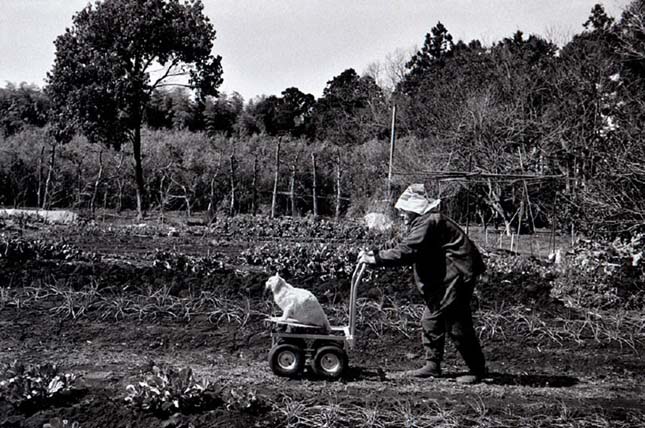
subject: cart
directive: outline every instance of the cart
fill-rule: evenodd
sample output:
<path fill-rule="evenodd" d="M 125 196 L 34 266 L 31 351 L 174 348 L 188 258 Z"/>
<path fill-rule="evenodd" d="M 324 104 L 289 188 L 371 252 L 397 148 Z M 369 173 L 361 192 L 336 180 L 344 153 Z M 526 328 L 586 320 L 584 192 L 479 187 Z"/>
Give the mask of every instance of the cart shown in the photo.
<path fill-rule="evenodd" d="M 356 307 L 357 289 L 366 267 L 365 263 L 359 263 L 354 270 L 351 281 L 349 309 L 349 326 L 332 326 L 331 332 L 321 327 L 302 324 L 290 319 L 282 320 L 278 317 L 271 317 L 266 320 L 271 326 L 272 347 L 269 354 L 269 364 L 275 375 L 289 377 L 299 377 L 304 371 L 306 366 L 310 367 L 317 376 L 330 380 L 335 380 L 341 377 L 348 365 L 347 348 L 353 348 L 355 337 Z"/>

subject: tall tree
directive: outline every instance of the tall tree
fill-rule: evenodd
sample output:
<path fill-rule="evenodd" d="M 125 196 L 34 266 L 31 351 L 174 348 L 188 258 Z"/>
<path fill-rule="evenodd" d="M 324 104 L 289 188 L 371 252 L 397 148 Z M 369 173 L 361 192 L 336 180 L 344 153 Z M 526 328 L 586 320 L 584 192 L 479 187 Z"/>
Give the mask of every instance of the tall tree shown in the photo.
<path fill-rule="evenodd" d="M 425 37 L 424 44 L 418 52 L 414 54 L 406 66 L 409 71 L 402 82 L 402 88 L 404 93 L 410 93 L 417 89 L 419 84 L 426 80 L 432 72 L 434 68 L 443 66 L 447 58 L 451 56 L 454 46 L 453 37 L 442 23 L 438 22 Z"/>
<path fill-rule="evenodd" d="M 555 110 L 563 115 L 578 108 L 580 121 L 563 134 L 563 145 L 560 153 L 565 156 L 568 175 L 571 177 L 568 196 L 575 199 L 573 211 L 565 213 L 577 220 L 579 225 L 594 233 L 625 229 L 632 222 L 642 223 L 645 216 L 645 189 L 642 184 L 645 179 L 645 169 L 642 161 L 645 151 L 643 140 L 645 113 L 645 0 L 634 0 L 627 6 L 618 22 L 607 16 L 600 5 L 595 6 L 582 34 L 576 36 L 563 50 L 562 59 L 568 62 L 570 73 L 563 73 L 566 79 L 557 79 L 559 84 L 569 84 L 569 104 L 557 105 Z"/>
<path fill-rule="evenodd" d="M 174 84 L 170 79 L 180 76 L 188 76 L 186 86 L 195 89 L 200 96 L 215 95 L 222 81 L 221 57 L 211 54 L 215 34 L 215 29 L 204 14 L 202 0 L 106 0 L 88 5 L 73 17 L 73 26 L 55 40 L 56 54 L 54 65 L 48 76 L 49 83 L 48 90 L 56 112 L 57 138 L 65 140 L 75 131 L 82 131 L 90 141 L 106 144 L 118 148 L 125 143 L 132 143 L 135 171 L 138 213 L 141 218 L 145 211 L 145 190 L 141 157 L 141 128 L 145 106 L 155 89 Z M 154 72 L 161 65 L 162 72 Z"/>
<path fill-rule="evenodd" d="M 273 95 L 260 97 L 247 105 L 240 124 L 243 129 L 244 133 L 250 134 L 263 132 L 271 136 L 282 135 L 289 135 L 297 138 L 304 135 L 309 131 L 311 116 L 316 99 L 310 94 L 305 94 L 295 87 L 291 87 L 284 90 L 280 97 Z"/>
<path fill-rule="evenodd" d="M 338 145 L 358 144 L 379 136 L 383 137 L 387 135 L 389 123 L 387 119 L 387 108 L 383 91 L 370 76 L 359 77 L 353 68 L 344 71 L 327 83 L 322 96 L 315 105 L 313 115 L 316 137 L 321 140 L 327 139 Z"/>
<path fill-rule="evenodd" d="M 610 26 L 611 21 L 604 13 L 601 7 L 597 6 L 592 11 L 592 15 L 584 25 L 586 30 L 576 36 L 562 49 L 556 63 L 556 73 L 550 81 L 549 93 L 553 94 L 553 101 L 550 106 L 549 121 L 556 137 L 552 139 L 553 145 L 549 153 L 560 172 L 569 177 L 567 191 L 575 193 L 575 187 L 588 185 L 587 180 L 593 177 L 598 164 L 607 153 L 607 127 L 612 119 L 607 115 L 610 111 L 609 104 L 615 105 L 615 84 L 611 77 L 620 71 L 620 65 L 615 54 L 617 47 L 615 38 Z"/>
<path fill-rule="evenodd" d="M 409 49 L 402 49 L 400 48 L 386 55 L 382 61 L 375 61 L 367 65 L 364 74 L 373 78 L 377 84 L 387 95 L 391 95 L 395 90 L 397 86 L 404 78 L 408 70 L 406 66 L 410 61 L 412 56 L 415 52 Z"/>
<path fill-rule="evenodd" d="M 223 134 L 227 136 L 231 136 L 235 129 L 235 125 L 239 117 L 243 110 L 244 102 L 242 96 L 235 91 L 232 95 L 222 94 L 218 97 L 213 99 L 209 97 L 206 101 L 204 114 L 206 129 L 210 135 Z"/>
<path fill-rule="evenodd" d="M 629 70 L 636 74 L 637 77 L 645 82 L 645 0 L 634 0 L 626 8 L 617 25 L 618 29 L 617 34 L 620 41 L 619 46 L 619 51 Z"/>
<path fill-rule="evenodd" d="M 315 103 L 315 99 L 313 95 L 309 94 L 305 94 L 295 87 L 291 87 L 284 90 L 278 104 L 277 112 L 275 120 L 278 129 L 289 133 L 296 138 L 306 134 L 310 125 L 311 117 Z"/>
<path fill-rule="evenodd" d="M 18 132 L 28 126 L 42 127 L 46 124 L 48 119 L 47 115 L 50 104 L 49 100 L 45 94 L 37 87 L 33 85 L 29 85 L 23 82 L 18 86 L 8 83 L 4 89 L 0 88 L 0 135 L 9 136 Z"/>

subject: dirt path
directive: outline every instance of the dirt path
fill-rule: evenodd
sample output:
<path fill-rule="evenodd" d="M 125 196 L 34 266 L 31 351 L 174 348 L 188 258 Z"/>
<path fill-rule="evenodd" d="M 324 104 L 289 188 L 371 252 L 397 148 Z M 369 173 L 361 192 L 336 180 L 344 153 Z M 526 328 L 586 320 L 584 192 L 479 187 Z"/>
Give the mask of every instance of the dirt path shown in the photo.
<path fill-rule="evenodd" d="M 394 336 L 360 338 L 358 348 L 350 353 L 351 370 L 347 378 L 339 382 L 323 382 L 306 375 L 304 379 L 292 380 L 273 376 L 266 361 L 270 338 L 260 320 L 253 320 L 245 326 L 226 324 L 217 327 L 204 320 L 194 320 L 188 323 L 168 322 L 145 322 L 61 321 L 42 311 L 29 310 L 21 312 L 5 308 L 0 314 L 0 361 L 6 362 L 17 359 L 26 363 L 55 362 L 64 370 L 80 375 L 79 385 L 84 392 L 82 398 L 65 406 L 42 409 L 33 414 L 0 415 L 0 426 L 39 426 L 57 416 L 65 416 L 83 426 L 145 426 L 156 418 L 143 416 L 123 406 L 126 385 L 136 382 L 149 361 L 176 367 L 191 367 L 196 375 L 226 389 L 244 388 L 272 405 L 267 415 L 246 415 L 237 422 L 249 423 L 286 424 L 290 417 L 284 413 L 294 400 L 304 406 L 292 422 L 301 418 L 301 425 L 317 415 L 312 409 L 336 409 L 347 417 L 354 411 L 373 409 L 381 415 L 409 410 L 412 415 L 427 408 L 446 417 L 487 418 L 491 421 L 504 420 L 527 421 L 539 415 L 555 420 L 567 419 L 585 421 L 588 414 L 598 415 L 617 426 L 633 426 L 645 413 L 645 363 L 633 350 L 601 349 L 538 348 L 533 344 L 511 340 L 488 341 L 484 343 L 489 360 L 490 378 L 480 385 L 464 386 L 454 383 L 454 378 L 464 367 L 449 347 L 445 368 L 448 377 L 432 381 L 407 379 L 401 376 L 401 370 L 412 368 L 419 362 L 414 352 L 420 347 L 416 341 Z M 213 410 L 186 418 L 196 427 L 231 421 L 231 413 Z M 118 409 L 120 419 L 108 417 Z"/>
<path fill-rule="evenodd" d="M 38 229 L 33 236 L 63 238 L 87 252 L 99 252 L 103 259 L 70 263 L 58 260 L 32 260 L 19 265 L 5 265 L 0 270 L 0 327 L 0 365 L 16 360 L 25 364 L 56 363 L 63 371 L 80 375 L 75 393 L 40 407 L 18 409 L 0 396 L 0 428 L 38 427 L 48 423 L 53 427 L 157 427 L 170 428 L 209 427 L 397 427 L 490 426 L 567 427 L 645 427 L 645 342 L 640 329 L 633 348 L 615 340 L 596 340 L 592 337 L 554 341 L 509 325 L 501 326 L 504 334 L 483 334 L 482 314 L 476 314 L 491 377 L 476 386 L 457 385 L 454 378 L 465 370 L 462 362 L 449 344 L 441 380 L 413 380 L 403 377 L 401 372 L 419 366 L 421 349 L 417 327 L 406 327 L 407 336 L 395 329 L 369 323 L 388 321 L 375 307 L 380 295 L 374 295 L 358 323 L 357 347 L 349 353 L 351 367 L 344 380 L 326 383 L 309 375 L 293 380 L 273 376 L 267 361 L 270 344 L 269 331 L 262 321 L 268 307 L 261 297 L 264 272 L 237 274 L 234 268 L 205 277 L 151 267 L 150 254 L 161 248 L 201 256 L 216 248 L 233 261 L 248 243 L 219 241 L 214 244 L 205 236 L 168 236 L 164 234 L 83 233 L 62 228 Z M 51 310 L 65 302 L 63 294 L 43 297 L 37 293 L 92 291 L 92 284 L 107 292 L 107 304 L 117 303 L 121 297 L 135 303 L 151 303 L 157 289 L 166 289 L 168 302 L 198 298 L 203 290 L 252 315 L 214 325 L 203 312 L 185 321 L 175 320 L 162 310 L 138 322 L 132 312 L 117 320 L 100 309 L 73 320 Z M 221 402 L 189 414 L 159 415 L 125 405 L 126 385 L 139 383 L 151 362 L 177 368 L 190 367 L 197 377 L 209 380 L 220 392 Z M 491 321 L 508 319 L 511 324 L 519 308 L 503 306 L 523 301 L 522 288 L 489 289 L 484 298 L 508 311 Z M 531 299 L 531 320 L 556 324 L 566 316 L 562 306 L 546 307 Z M 393 305 L 403 303 L 395 299 L 408 295 L 410 278 L 394 275 L 382 280 Z M 38 290 L 19 290 L 31 294 L 27 306 L 12 298 L 18 287 L 42 287 Z M 310 277 L 318 292 L 330 287 L 341 294 L 347 287 L 339 283 L 323 284 Z M 333 297 L 323 303 L 332 306 L 347 299 Z"/>

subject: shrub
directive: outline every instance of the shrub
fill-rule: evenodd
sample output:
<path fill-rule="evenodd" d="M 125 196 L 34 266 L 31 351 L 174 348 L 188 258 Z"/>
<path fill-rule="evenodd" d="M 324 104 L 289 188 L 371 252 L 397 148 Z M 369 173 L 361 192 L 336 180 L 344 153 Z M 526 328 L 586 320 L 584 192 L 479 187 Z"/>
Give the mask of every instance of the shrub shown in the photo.
<path fill-rule="evenodd" d="M 150 362 L 150 367 L 137 384 L 131 384 L 126 387 L 127 394 L 125 400 L 128 404 L 146 411 L 168 415 L 178 412 L 183 413 L 189 413 L 214 407 L 220 403 L 221 399 L 207 380 L 199 380 L 193 374 L 192 369 L 188 368 L 177 370 L 171 367 L 161 367 Z"/>
<path fill-rule="evenodd" d="M 588 241 L 580 241 L 568 256 L 562 268 L 561 274 L 555 283 L 553 292 L 555 296 L 565 301 L 569 306 L 578 307 L 611 308 L 619 306 L 626 309 L 640 309 L 645 307 L 645 263 L 643 256 L 645 245 L 645 234 L 641 233 L 628 238 L 617 239 L 612 242 Z"/>
<path fill-rule="evenodd" d="M 60 373 L 56 365 L 49 363 L 26 366 L 17 360 L 0 368 L 0 396 L 16 407 L 36 406 L 71 391 L 76 378 L 75 374 L 65 373 Z"/>

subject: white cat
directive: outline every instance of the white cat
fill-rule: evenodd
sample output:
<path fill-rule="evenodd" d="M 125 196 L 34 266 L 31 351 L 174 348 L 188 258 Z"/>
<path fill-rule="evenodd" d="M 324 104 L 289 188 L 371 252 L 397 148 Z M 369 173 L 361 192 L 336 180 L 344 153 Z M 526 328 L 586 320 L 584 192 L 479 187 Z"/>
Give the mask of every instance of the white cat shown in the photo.
<path fill-rule="evenodd" d="M 283 313 L 279 320 L 284 321 L 291 319 L 303 324 L 318 326 L 330 331 L 331 327 L 327 317 L 316 297 L 308 290 L 301 288 L 294 287 L 286 282 L 283 278 L 276 274 L 267 280 L 265 286 L 265 290 L 271 290 L 273 294 L 275 303 L 282 309 Z"/>

